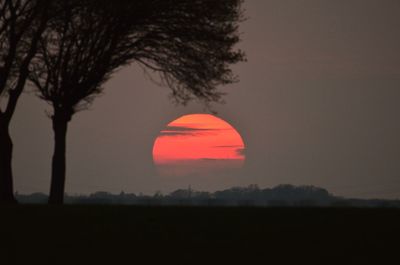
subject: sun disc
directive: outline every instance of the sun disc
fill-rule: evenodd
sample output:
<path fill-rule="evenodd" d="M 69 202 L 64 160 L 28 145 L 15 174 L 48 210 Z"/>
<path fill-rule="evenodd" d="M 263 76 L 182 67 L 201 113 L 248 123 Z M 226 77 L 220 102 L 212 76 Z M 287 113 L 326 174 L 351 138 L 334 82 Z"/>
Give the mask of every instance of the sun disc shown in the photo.
<path fill-rule="evenodd" d="M 245 157 L 244 152 L 245 146 L 241 136 L 229 123 L 213 115 L 207 114 L 192 114 L 185 115 L 169 123 L 164 130 L 162 130 L 154 143 L 153 150 L 153 160 L 162 175 L 181 175 L 198 173 L 199 174 L 215 170 L 238 168 L 242 167 Z"/>

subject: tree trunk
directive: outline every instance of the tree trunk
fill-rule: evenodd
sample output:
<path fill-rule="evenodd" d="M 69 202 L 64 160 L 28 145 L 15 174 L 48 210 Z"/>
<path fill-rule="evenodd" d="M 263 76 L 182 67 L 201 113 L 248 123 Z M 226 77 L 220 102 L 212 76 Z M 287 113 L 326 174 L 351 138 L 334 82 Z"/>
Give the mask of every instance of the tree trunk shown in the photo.
<path fill-rule="evenodd" d="M 4 203 L 11 204 L 17 203 L 13 193 L 13 186 L 12 165 L 12 157 L 13 145 L 12 140 L 9 133 L 9 123 L 4 121 L 2 117 L 0 117 L 0 203 Z"/>
<path fill-rule="evenodd" d="M 52 162 L 52 166 L 51 185 L 49 199 L 49 204 L 63 204 L 65 184 L 66 168 L 66 139 L 67 127 L 69 120 L 63 113 L 56 113 L 52 117 L 54 136 L 55 143 L 54 146 L 54 152 Z"/>

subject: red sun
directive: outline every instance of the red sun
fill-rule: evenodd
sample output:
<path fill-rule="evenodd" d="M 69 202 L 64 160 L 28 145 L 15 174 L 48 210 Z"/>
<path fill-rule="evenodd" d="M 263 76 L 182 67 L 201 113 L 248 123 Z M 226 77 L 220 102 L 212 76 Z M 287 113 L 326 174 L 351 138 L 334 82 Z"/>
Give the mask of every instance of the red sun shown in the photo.
<path fill-rule="evenodd" d="M 241 167 L 244 161 L 244 151 L 245 147 L 241 136 L 230 124 L 221 119 L 209 114 L 192 114 L 190 115 L 185 115 L 169 123 L 165 129 L 161 131 L 154 144 L 153 149 L 153 159 L 162 175 L 173 175 L 200 174 L 217 169 L 228 169 Z"/>

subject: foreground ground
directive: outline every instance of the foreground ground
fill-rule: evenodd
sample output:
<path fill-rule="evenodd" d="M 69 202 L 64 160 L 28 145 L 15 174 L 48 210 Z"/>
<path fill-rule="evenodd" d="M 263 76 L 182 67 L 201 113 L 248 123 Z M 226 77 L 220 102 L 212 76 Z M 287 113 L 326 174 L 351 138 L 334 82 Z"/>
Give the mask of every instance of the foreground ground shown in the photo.
<path fill-rule="evenodd" d="M 254 264 L 299 264 L 305 262 L 315 264 L 389 264 L 390 259 L 398 265 L 399 259 L 398 252 L 400 248 L 400 209 L 382 209 L 266 208 L 146 207 L 124 206 L 20 206 L 0 207 L 0 264 L 152 264 L 156 263 L 175 264 L 226 264 L 231 263 Z"/>

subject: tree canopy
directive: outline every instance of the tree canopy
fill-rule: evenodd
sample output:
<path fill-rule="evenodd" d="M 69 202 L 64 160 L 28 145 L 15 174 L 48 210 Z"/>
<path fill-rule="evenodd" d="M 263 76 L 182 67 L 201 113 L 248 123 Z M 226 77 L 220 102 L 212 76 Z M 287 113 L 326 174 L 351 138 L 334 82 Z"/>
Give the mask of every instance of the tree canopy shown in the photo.
<path fill-rule="evenodd" d="M 60 19 L 49 28 L 40 44 L 40 55 L 36 61 L 32 79 L 39 89 L 42 98 L 56 107 L 62 107 L 72 112 L 86 106 L 101 90 L 102 86 L 115 70 L 129 63 L 135 62 L 147 69 L 158 73 L 164 82 L 172 91 L 172 96 L 180 102 L 185 102 L 194 98 L 207 101 L 215 101 L 221 98 L 221 93 L 217 91 L 217 86 L 237 81 L 229 66 L 244 59 L 243 52 L 232 49 L 239 40 L 237 29 L 241 17 L 240 0 L 228 0 L 214 1 L 206 0 L 190 1 L 186 0 L 106 1 L 94 1 L 86 0 L 62 2 Z"/>

